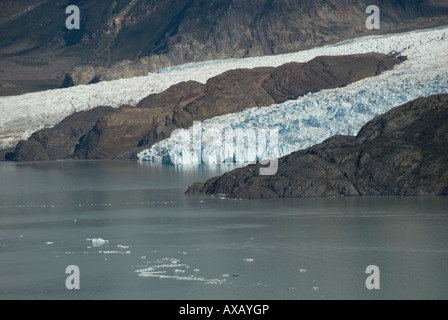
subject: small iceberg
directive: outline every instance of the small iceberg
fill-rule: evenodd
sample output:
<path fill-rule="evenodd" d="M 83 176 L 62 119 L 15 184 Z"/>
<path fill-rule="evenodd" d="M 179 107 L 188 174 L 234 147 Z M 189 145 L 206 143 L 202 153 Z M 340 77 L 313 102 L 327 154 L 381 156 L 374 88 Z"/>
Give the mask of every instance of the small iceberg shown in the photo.
<path fill-rule="evenodd" d="M 95 247 L 108 245 L 109 244 L 109 240 L 106 240 L 99 238 L 95 239 L 91 239 L 92 243 L 93 246 Z"/>
<path fill-rule="evenodd" d="M 131 254 L 131 251 L 119 252 L 121 251 L 100 251 L 98 252 L 99 254 L 108 255 L 114 254 L 119 255 L 127 255 Z"/>

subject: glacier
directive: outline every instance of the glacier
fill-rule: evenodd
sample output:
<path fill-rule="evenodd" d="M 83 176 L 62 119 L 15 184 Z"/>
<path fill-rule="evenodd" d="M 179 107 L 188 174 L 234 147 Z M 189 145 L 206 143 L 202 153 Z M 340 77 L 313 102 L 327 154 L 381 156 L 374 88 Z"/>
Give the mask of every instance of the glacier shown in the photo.
<path fill-rule="evenodd" d="M 0 97 L 0 148 L 13 147 L 18 141 L 26 139 L 34 132 L 45 127 L 52 127 L 71 114 L 103 105 L 118 107 L 122 105 L 134 106 L 146 96 L 164 91 L 174 84 L 190 80 L 205 83 L 209 79 L 226 71 L 239 68 L 276 67 L 289 62 L 306 62 L 317 56 L 326 55 L 342 55 L 373 52 L 386 53 L 400 52 L 410 59 L 395 69 L 373 79 L 366 79 L 345 88 L 324 91 L 281 104 L 246 110 L 244 112 L 211 119 L 202 123 L 202 131 L 211 128 L 223 132 L 227 129 L 279 129 L 279 154 L 284 155 L 319 142 L 334 134 L 356 134 L 360 126 L 376 115 L 383 113 L 393 107 L 421 96 L 447 92 L 447 42 L 448 26 L 397 34 L 363 37 L 317 48 L 288 54 L 238 59 L 230 59 L 187 64 L 163 69 L 147 76 L 73 87 L 26 94 L 18 96 Z M 160 161 L 169 154 L 170 143 L 168 139 L 141 153 L 140 160 Z M 179 164 L 192 162 L 185 157 L 178 160 Z M 207 143 L 201 146 L 207 149 Z"/>
<path fill-rule="evenodd" d="M 226 132 L 230 130 L 279 130 L 277 154 L 281 157 L 319 143 L 334 135 L 356 135 L 364 124 L 376 116 L 384 113 L 395 107 L 418 98 L 440 93 L 448 93 L 448 44 L 447 29 L 439 29 L 428 32 L 416 32 L 392 37 L 346 41 L 334 47 L 344 47 L 349 45 L 350 49 L 356 51 L 351 46 L 363 48 L 378 40 L 377 52 L 383 52 L 391 49 L 389 40 L 397 46 L 391 52 L 400 52 L 409 59 L 395 68 L 378 76 L 361 80 L 343 88 L 331 89 L 309 94 L 296 100 L 266 107 L 247 109 L 243 112 L 218 117 L 201 122 L 201 128 L 207 138 L 206 132 Z M 203 138 L 201 145 L 200 157 L 195 155 L 199 152 L 192 149 L 193 156 L 185 150 L 173 158 L 172 153 L 178 146 L 175 139 L 167 139 L 156 144 L 149 149 L 142 151 L 139 155 L 139 160 L 179 164 L 204 163 L 223 163 L 220 151 L 215 152 L 217 140 Z M 253 153 L 254 149 L 247 145 L 243 147 L 245 154 L 249 153 L 247 163 L 262 159 L 264 155 Z M 382 40 L 388 50 L 380 47 Z M 194 135 L 190 127 L 191 136 Z M 239 156 L 234 154 L 235 160 Z"/>

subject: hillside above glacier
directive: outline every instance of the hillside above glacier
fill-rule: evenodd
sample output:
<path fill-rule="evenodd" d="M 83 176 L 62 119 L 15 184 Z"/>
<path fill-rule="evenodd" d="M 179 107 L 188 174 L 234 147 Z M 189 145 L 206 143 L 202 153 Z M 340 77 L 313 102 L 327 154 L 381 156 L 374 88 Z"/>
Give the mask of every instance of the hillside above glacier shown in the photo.
<path fill-rule="evenodd" d="M 365 35 L 392 33 L 439 26 L 448 23 L 448 3 L 443 0 L 381 0 L 374 3 L 367 0 L 259 0 L 253 1 L 231 0 L 91 0 L 1 0 L 0 5 L 0 96 L 11 95 L 61 86 L 65 78 L 76 85 L 143 75 L 171 65 L 226 58 L 237 58 L 285 53 L 323 45 Z M 366 9 L 371 3 L 381 7 L 381 30 L 365 29 Z M 69 4 L 78 6 L 81 13 L 81 29 L 69 30 L 63 26 L 68 16 L 65 11 Z M 70 85 L 68 81 L 63 84 Z"/>

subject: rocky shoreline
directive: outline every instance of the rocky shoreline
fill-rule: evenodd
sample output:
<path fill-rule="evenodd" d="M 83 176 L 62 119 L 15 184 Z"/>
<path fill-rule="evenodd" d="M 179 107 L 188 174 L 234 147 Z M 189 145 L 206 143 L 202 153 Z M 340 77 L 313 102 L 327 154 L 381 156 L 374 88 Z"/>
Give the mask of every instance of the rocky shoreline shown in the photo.
<path fill-rule="evenodd" d="M 204 183 L 196 183 L 187 190 L 186 194 L 223 194 L 231 198 L 290 198 L 313 197 L 354 196 L 448 196 L 448 94 L 442 94 L 419 99 L 395 108 L 383 115 L 377 117 L 365 125 L 356 137 L 348 136 L 335 136 L 318 145 L 291 154 L 279 160 L 279 170 L 275 176 L 259 176 L 260 164 L 250 165 L 211 179 Z"/>

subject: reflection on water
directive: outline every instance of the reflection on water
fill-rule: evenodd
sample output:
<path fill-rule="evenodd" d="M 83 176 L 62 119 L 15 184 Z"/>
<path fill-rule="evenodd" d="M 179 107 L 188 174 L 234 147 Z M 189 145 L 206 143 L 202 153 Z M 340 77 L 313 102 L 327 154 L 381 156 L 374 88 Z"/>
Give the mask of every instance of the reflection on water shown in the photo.
<path fill-rule="evenodd" d="M 448 299 L 448 233 L 448 198 L 359 198 L 236 200 L 223 197 L 187 196 L 183 193 L 191 183 L 205 180 L 229 170 L 234 166 L 164 166 L 134 162 L 92 161 L 88 162 L 58 162 L 22 164 L 0 163 L 0 298 L 39 299 L 307 299 Z M 68 291 L 65 287 L 65 267 L 77 264 L 81 273 L 81 291 Z M 365 288 L 366 268 L 370 265 L 378 265 L 381 271 L 381 290 L 370 291 Z"/>

